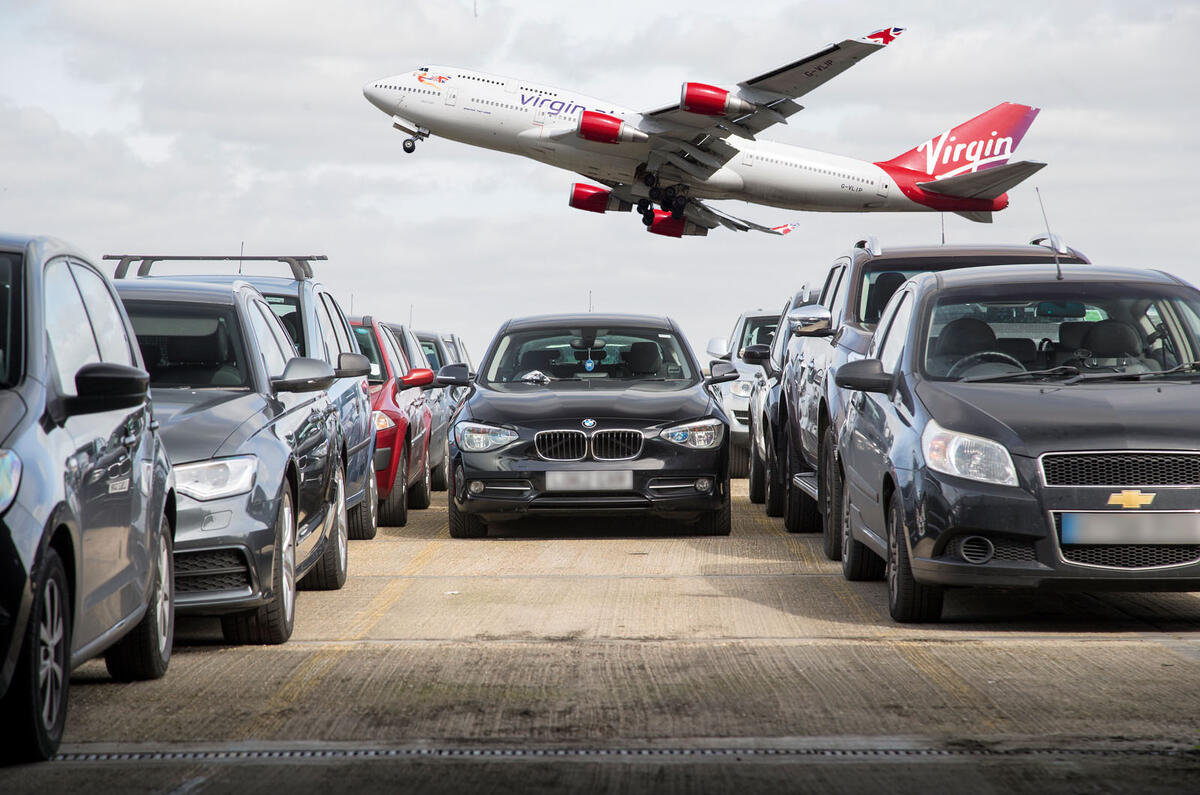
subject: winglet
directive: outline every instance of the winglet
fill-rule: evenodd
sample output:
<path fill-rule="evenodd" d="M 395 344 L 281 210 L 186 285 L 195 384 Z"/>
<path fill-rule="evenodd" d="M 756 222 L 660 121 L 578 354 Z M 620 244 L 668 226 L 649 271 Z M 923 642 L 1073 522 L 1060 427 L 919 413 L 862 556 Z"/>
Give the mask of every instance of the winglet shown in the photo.
<path fill-rule="evenodd" d="M 772 227 L 770 231 L 781 236 L 789 234 L 800 226 L 800 224 L 794 222 L 778 226 Z"/>
<path fill-rule="evenodd" d="M 866 40 L 873 41 L 884 46 L 894 41 L 905 29 L 898 27 L 889 27 L 870 33 L 863 38 Z"/>

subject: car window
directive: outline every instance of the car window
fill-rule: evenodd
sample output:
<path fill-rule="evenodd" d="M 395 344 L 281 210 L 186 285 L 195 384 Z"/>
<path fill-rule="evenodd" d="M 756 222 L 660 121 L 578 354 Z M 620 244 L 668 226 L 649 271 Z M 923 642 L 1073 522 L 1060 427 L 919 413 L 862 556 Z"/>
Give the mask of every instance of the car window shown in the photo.
<path fill-rule="evenodd" d="M 66 396 L 76 396 L 75 375 L 83 365 L 101 361 L 94 337 L 89 325 L 81 331 L 81 319 L 87 318 L 85 307 L 65 259 L 56 259 L 46 266 L 44 280 L 44 310 L 49 346 L 60 393 Z"/>
<path fill-rule="evenodd" d="M 268 307 L 253 300 L 249 313 L 252 329 L 264 359 L 268 375 L 273 378 L 281 376 L 289 358 L 288 352 L 282 347 L 271 326 L 271 322 L 268 318 L 274 314 Z"/>
<path fill-rule="evenodd" d="M 20 281 L 23 257 L 19 252 L 0 253 L 0 382 L 6 386 L 14 385 L 19 379 L 20 375 L 18 371 L 21 361 L 21 343 L 23 327 L 22 310 L 22 293 Z"/>
<path fill-rule="evenodd" d="M 778 323 L 778 318 L 772 317 L 757 317 L 755 318 L 747 318 L 743 327 L 740 341 L 737 341 L 735 350 L 740 359 L 746 347 L 757 344 L 772 344 Z"/>
<path fill-rule="evenodd" d="M 351 337 L 348 328 L 348 324 L 331 295 L 327 293 L 320 293 L 320 299 L 328 314 L 333 330 L 338 342 L 338 348 L 340 352 L 359 353 L 359 347 Z"/>
<path fill-rule="evenodd" d="M 134 366 L 135 361 L 124 321 L 114 299 L 102 277 L 91 268 L 72 262 L 71 270 L 76 280 L 96 338 L 102 361 Z"/>
<path fill-rule="evenodd" d="M 412 368 L 397 343 L 390 329 L 381 326 L 381 333 L 384 344 L 385 351 L 392 361 L 394 370 L 397 374 L 402 375 L 407 374 Z"/>
<path fill-rule="evenodd" d="M 325 349 L 324 357 L 327 362 L 336 366 L 339 353 L 339 345 L 332 321 L 323 305 L 319 302 L 315 312 L 319 330 Z"/>
<path fill-rule="evenodd" d="M 843 270 L 843 266 L 836 266 L 831 269 L 823 286 L 819 303 L 827 308 L 831 307 L 832 298 Z"/>
<path fill-rule="evenodd" d="M 291 296 L 265 295 L 265 300 L 272 311 L 279 319 L 284 329 L 290 338 L 299 356 L 306 356 L 305 349 L 305 344 L 298 299 Z"/>
<path fill-rule="evenodd" d="M 474 367 L 464 342 L 459 337 L 455 336 L 454 339 L 461 361 L 467 365 L 469 370 L 474 371 Z"/>
<path fill-rule="evenodd" d="M 771 344 L 771 359 L 775 364 L 777 368 L 782 368 L 784 358 L 787 345 L 788 333 L 776 333 Z M 786 312 L 778 319 L 777 328 L 786 328 Z"/>
<path fill-rule="evenodd" d="M 884 373 L 895 373 L 899 367 L 901 355 L 908 336 L 909 326 L 912 314 L 913 302 L 911 292 L 906 292 L 901 297 L 893 314 L 893 318 L 887 329 L 879 354 Z"/>
<path fill-rule="evenodd" d="M 833 296 L 832 303 L 829 307 L 832 320 L 833 327 L 836 328 L 840 325 L 843 319 L 843 311 L 846 305 L 849 291 L 847 282 L 851 278 L 848 269 L 843 268 L 843 272 L 841 276 L 838 280 L 837 286 Z"/>
<path fill-rule="evenodd" d="M 372 327 L 363 325 L 352 327 L 354 331 L 361 353 L 369 359 L 369 367 L 368 382 L 373 383 L 383 383 L 387 378 L 387 369 L 383 362 L 383 355 Z"/>
<path fill-rule="evenodd" d="M 662 381 L 691 382 L 695 379 L 685 344 L 674 333 L 664 329 L 630 326 L 601 328 L 594 327 L 546 327 L 510 333 L 501 338 L 485 366 L 487 383 L 504 383 L 546 379 L 591 382 L 599 386 L 605 382 Z"/>
<path fill-rule="evenodd" d="M 436 370 L 440 370 L 442 363 L 435 343 L 431 341 L 420 341 L 422 351 L 430 363 L 432 368 Z"/>
<path fill-rule="evenodd" d="M 232 306 L 190 302 L 127 300 L 125 305 L 135 332 L 152 388 L 223 389 L 246 388 L 249 383 L 242 339 Z"/>

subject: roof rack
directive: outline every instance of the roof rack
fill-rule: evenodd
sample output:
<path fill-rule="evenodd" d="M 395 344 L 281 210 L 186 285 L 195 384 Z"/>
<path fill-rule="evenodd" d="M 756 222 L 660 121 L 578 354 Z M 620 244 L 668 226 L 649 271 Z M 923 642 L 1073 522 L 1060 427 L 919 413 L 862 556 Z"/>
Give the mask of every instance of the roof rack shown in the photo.
<path fill-rule="evenodd" d="M 184 255 L 150 255 L 108 254 L 103 256 L 103 260 L 113 260 L 118 261 L 113 278 L 120 279 L 125 278 L 132 263 L 138 263 L 137 276 L 142 277 L 149 276 L 154 264 L 164 261 L 265 261 L 286 263 L 290 268 L 294 278 L 299 281 L 314 278 L 311 261 L 327 261 L 327 255 L 285 255 L 269 256 L 235 255 L 231 256 L 211 255 L 192 256 Z"/>
<path fill-rule="evenodd" d="M 1040 245 L 1045 246 L 1060 254 L 1066 255 L 1071 253 L 1071 249 L 1065 244 L 1059 235 L 1051 233 L 1052 234 L 1036 236 L 1030 240 L 1030 245 Z"/>
<path fill-rule="evenodd" d="M 882 252 L 878 239 L 874 236 L 869 236 L 854 243 L 855 248 L 865 249 L 871 256 L 880 256 Z"/>

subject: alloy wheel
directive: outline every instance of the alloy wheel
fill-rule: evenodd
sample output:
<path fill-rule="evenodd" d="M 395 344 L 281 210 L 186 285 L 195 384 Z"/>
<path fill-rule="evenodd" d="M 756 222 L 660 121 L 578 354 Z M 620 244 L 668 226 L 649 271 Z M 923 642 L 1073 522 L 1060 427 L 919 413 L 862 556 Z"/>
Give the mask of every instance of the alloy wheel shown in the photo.
<path fill-rule="evenodd" d="M 156 621 L 158 633 L 157 641 L 159 656 L 165 656 L 168 650 L 168 645 L 171 641 L 172 603 L 172 577 L 170 576 L 171 554 L 165 535 L 160 535 L 160 545 L 158 564 L 158 592 L 155 608 Z"/>
<path fill-rule="evenodd" d="M 339 566 L 343 571 L 347 568 L 348 552 L 348 514 L 345 495 L 345 480 L 344 473 L 339 469 L 337 475 L 337 489 L 336 538 Z"/>
<path fill-rule="evenodd" d="M 888 520 L 888 557 L 886 567 L 886 577 L 891 603 L 895 604 L 899 596 L 898 587 L 897 565 L 898 561 L 898 531 L 893 511 Z"/>
<path fill-rule="evenodd" d="M 41 705 L 42 726 L 49 728 L 56 725 L 63 702 L 66 661 L 66 644 L 63 596 L 56 581 L 48 578 L 43 589 L 42 609 L 38 627 L 38 694 Z"/>
<path fill-rule="evenodd" d="M 282 576 L 283 604 L 285 624 L 291 625 L 294 614 L 297 586 L 295 564 L 295 527 L 293 517 L 292 508 L 289 501 L 283 505 L 281 519 L 284 523 L 284 528 L 281 555 L 282 561 Z"/>

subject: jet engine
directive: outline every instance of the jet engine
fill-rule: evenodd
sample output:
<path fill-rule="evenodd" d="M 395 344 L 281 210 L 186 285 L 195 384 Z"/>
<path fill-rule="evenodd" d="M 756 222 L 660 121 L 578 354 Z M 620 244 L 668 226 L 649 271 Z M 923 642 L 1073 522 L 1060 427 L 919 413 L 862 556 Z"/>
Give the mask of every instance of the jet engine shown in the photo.
<path fill-rule="evenodd" d="M 569 206 L 578 209 L 599 213 L 604 213 L 608 211 L 625 212 L 631 211 L 632 205 L 614 196 L 610 190 L 582 183 L 573 183 L 569 200 Z"/>
<path fill-rule="evenodd" d="M 647 141 L 648 137 L 645 133 L 626 123 L 623 119 L 594 111 L 585 110 L 581 114 L 576 132 L 579 137 L 589 141 L 614 144 L 621 143 L 634 143 Z"/>
<path fill-rule="evenodd" d="M 653 219 L 647 223 L 647 231 L 654 234 L 678 238 L 685 235 L 706 236 L 708 232 L 707 228 L 694 223 L 684 218 L 676 218 L 669 212 L 661 210 L 653 210 Z"/>
<path fill-rule="evenodd" d="M 753 112 L 755 108 L 753 104 L 718 87 L 700 83 L 689 82 L 682 85 L 680 108 L 685 111 L 708 116 L 744 115 Z"/>

